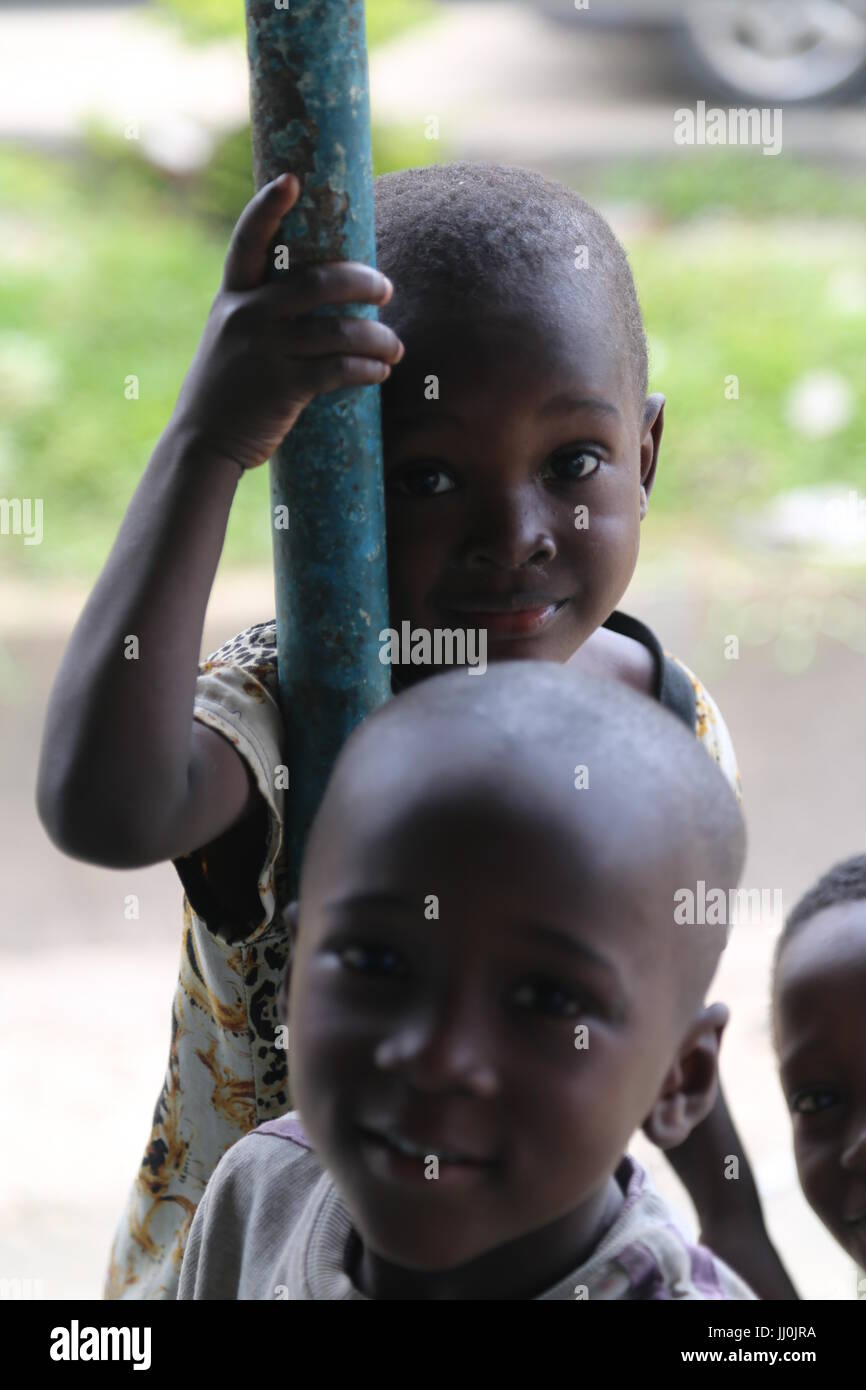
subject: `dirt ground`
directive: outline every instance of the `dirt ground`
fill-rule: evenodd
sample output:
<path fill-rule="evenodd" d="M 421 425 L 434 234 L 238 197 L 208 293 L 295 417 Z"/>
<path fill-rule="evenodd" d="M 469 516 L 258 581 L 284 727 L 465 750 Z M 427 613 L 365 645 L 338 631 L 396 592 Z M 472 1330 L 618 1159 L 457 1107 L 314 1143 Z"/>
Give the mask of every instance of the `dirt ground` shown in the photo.
<path fill-rule="evenodd" d="M 180 941 L 180 888 L 169 865 L 138 872 L 100 870 L 65 858 L 50 845 L 34 813 L 34 787 L 38 743 L 48 689 L 82 596 L 26 593 L 7 584 L 0 667 L 2 786 L 0 790 L 0 840 L 4 889 L 0 949 L 0 1085 L 7 1132 L 0 1161 L 0 1277 L 40 1280 L 43 1296 L 97 1298 L 112 1230 L 140 1158 L 167 1058 L 170 1009 Z M 676 569 L 649 556 L 622 607 L 650 622 L 667 646 L 700 671 L 725 714 L 738 751 L 751 830 L 746 885 L 782 890 L 785 910 L 821 870 L 862 846 L 866 751 L 862 722 L 863 655 L 835 641 L 820 639 L 813 664 L 798 676 L 781 671 L 767 646 L 742 649 L 739 661 L 722 660 L 718 587 L 695 562 L 683 561 Z M 826 1235 L 800 1194 L 791 1155 L 789 1123 L 775 1077 L 768 1030 L 767 981 L 775 927 L 765 924 L 735 930 L 713 992 L 729 1004 L 733 1015 L 724 1050 L 723 1073 L 729 1100 L 756 1171 L 773 1236 L 804 1298 L 856 1298 L 855 1268 Z M 206 627 L 206 651 L 243 626 L 273 615 L 269 574 L 219 577 Z M 689 1203 L 661 1156 L 638 1139 L 632 1148 L 685 1215 Z M 131 892 L 140 896 L 140 920 L 124 920 L 124 897 Z"/>

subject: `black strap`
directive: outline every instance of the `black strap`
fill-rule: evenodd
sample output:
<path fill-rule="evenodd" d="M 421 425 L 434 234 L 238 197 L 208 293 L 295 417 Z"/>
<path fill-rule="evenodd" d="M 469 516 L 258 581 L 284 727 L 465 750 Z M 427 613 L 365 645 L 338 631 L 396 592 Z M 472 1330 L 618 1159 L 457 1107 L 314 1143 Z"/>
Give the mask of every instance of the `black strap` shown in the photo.
<path fill-rule="evenodd" d="M 602 626 L 636 640 L 649 649 L 654 658 L 656 668 L 655 695 L 661 704 L 682 720 L 693 734 L 696 726 L 696 702 L 694 689 L 688 676 L 679 665 L 666 656 L 655 634 L 644 624 L 637 619 L 618 610 L 614 611 Z"/>

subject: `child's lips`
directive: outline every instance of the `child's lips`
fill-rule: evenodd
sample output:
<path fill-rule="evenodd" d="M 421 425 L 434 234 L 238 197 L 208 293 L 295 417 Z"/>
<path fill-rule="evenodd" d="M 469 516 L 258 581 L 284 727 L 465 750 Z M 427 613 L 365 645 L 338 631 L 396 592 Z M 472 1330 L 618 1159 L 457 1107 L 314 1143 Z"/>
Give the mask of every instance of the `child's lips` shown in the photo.
<path fill-rule="evenodd" d="M 420 1157 L 437 1156 L 443 1161 L 480 1166 L 491 1166 L 494 1160 L 469 1151 L 469 1146 L 446 1139 L 440 1140 L 429 1134 L 420 1139 L 412 1135 L 391 1127 L 374 1128 L 370 1127 L 361 1127 L 361 1133 L 365 1138 L 384 1143 L 391 1147 Z"/>
<path fill-rule="evenodd" d="M 442 604 L 443 612 L 450 620 L 487 631 L 488 637 L 497 638 L 520 637 L 531 635 L 546 628 L 564 607 L 567 600 L 545 596 L 518 594 L 506 596 L 480 596 L 476 598 L 448 601 Z"/>
<path fill-rule="evenodd" d="M 370 1167 L 380 1178 L 403 1185 L 431 1187 L 431 1180 L 437 1186 L 444 1183 L 446 1187 L 473 1185 L 486 1179 L 497 1165 L 491 1160 L 484 1160 L 461 1154 L 460 1150 L 425 1141 L 419 1144 L 410 1143 L 398 1135 L 362 1128 L 360 1134 Z M 432 1174 L 429 1170 L 429 1160 L 436 1157 L 436 1170 Z"/>

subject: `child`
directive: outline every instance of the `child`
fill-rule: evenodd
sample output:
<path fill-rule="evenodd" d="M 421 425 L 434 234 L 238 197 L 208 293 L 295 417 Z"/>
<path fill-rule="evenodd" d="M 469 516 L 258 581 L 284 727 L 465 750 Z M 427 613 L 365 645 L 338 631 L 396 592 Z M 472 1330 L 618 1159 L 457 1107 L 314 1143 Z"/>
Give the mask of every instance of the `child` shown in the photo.
<path fill-rule="evenodd" d="M 792 1117 L 795 1157 L 803 1192 L 817 1215 L 862 1271 L 866 1270 L 866 958 L 866 855 L 859 855 L 836 865 L 798 902 L 788 918 L 776 948 L 773 979 L 773 1027 L 783 1089 Z M 866 1276 L 861 1274 L 861 1288 L 866 1289 Z"/>
<path fill-rule="evenodd" d="M 357 729 L 342 751 L 309 839 L 302 874 L 289 1008 L 289 1065 L 297 1110 L 241 1139 L 220 1162 L 197 1209 L 181 1273 L 180 1299 L 751 1299 L 750 1289 L 705 1247 L 691 1247 L 625 1145 L 641 1123 L 656 1142 L 677 1143 L 710 1111 L 716 1086 L 718 1045 L 728 1010 L 702 1004 L 726 939 L 724 926 L 674 926 L 676 888 L 702 880 L 726 892 L 740 880 L 746 838 L 734 794 L 685 729 L 621 684 L 568 675 L 558 664 L 504 663 L 479 685 L 459 673 L 440 676 L 395 699 Z M 577 790 L 575 766 L 588 770 Z"/>
<path fill-rule="evenodd" d="M 205 610 L 239 478 L 272 455 L 308 401 L 319 392 L 382 381 L 399 361 L 383 397 L 392 627 L 486 629 L 489 659 L 546 659 L 617 680 L 676 711 L 734 785 L 738 779 L 731 741 L 717 708 L 694 676 L 663 652 L 653 632 L 615 608 L 632 576 L 663 434 L 664 397 L 647 394 L 647 355 L 639 307 L 626 255 L 605 221 L 571 190 L 527 170 L 457 163 L 385 175 L 376 184 L 377 254 L 398 290 L 380 272 L 352 262 L 300 268 L 276 284 L 265 279 L 280 221 L 299 195 L 298 181 L 287 174 L 260 190 L 241 215 L 228 252 L 223 280 L 177 404 L 129 507 L 111 555 L 76 627 L 51 694 L 38 783 L 39 814 L 56 845 L 80 858 L 116 869 L 172 860 L 185 888 L 183 941 L 168 1068 L 141 1168 L 114 1245 L 106 1288 L 109 1297 L 174 1298 L 184 1244 L 197 1202 L 220 1156 L 246 1132 L 290 1107 L 285 1055 L 275 1044 L 277 998 L 291 946 L 280 914 L 287 900 L 281 856 L 284 796 L 276 770 L 283 762 L 273 622 L 251 627 L 198 666 Z M 317 307 L 352 303 L 384 305 L 387 323 L 353 318 L 309 319 Z M 129 633 L 138 637 L 138 660 L 125 660 Z"/>

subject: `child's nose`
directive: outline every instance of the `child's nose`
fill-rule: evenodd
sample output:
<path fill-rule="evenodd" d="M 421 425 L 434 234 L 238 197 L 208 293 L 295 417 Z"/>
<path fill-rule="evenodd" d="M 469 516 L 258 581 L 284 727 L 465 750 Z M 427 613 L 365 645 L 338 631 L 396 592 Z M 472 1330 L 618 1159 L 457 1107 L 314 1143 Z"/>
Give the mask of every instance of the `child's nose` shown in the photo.
<path fill-rule="evenodd" d="M 437 1004 L 429 1003 L 409 1016 L 378 1045 L 375 1056 L 376 1065 L 385 1070 L 400 1072 L 406 1082 L 418 1091 L 432 1093 L 467 1090 L 478 1096 L 493 1096 L 499 1089 L 497 1070 L 494 1063 L 492 1041 L 479 1015 L 478 1002 L 451 1000 Z"/>
<path fill-rule="evenodd" d="M 477 567 L 519 568 L 525 565 L 549 563 L 556 556 L 557 548 L 552 528 L 545 514 L 532 499 L 522 494 L 502 496 L 479 508 L 474 516 L 464 555 L 466 562 Z"/>

